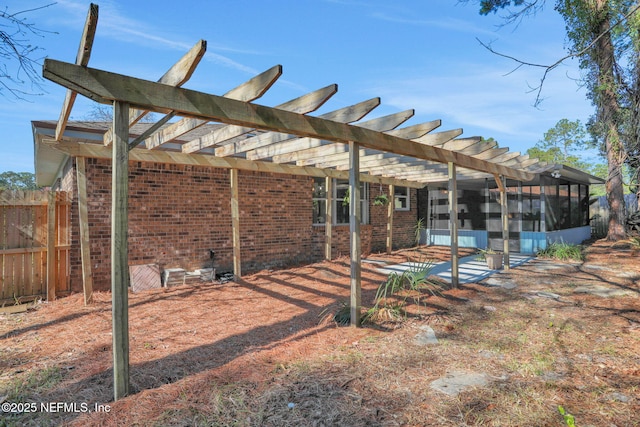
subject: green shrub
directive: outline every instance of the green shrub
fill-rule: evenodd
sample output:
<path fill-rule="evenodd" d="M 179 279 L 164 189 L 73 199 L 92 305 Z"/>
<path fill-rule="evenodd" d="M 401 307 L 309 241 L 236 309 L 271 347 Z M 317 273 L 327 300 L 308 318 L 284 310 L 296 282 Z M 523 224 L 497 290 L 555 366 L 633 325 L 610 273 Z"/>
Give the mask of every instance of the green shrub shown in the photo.
<path fill-rule="evenodd" d="M 583 247 L 580 245 L 570 244 L 562 242 L 553 242 L 545 249 L 540 250 L 536 253 L 538 257 L 551 258 L 566 261 L 584 261 Z"/>

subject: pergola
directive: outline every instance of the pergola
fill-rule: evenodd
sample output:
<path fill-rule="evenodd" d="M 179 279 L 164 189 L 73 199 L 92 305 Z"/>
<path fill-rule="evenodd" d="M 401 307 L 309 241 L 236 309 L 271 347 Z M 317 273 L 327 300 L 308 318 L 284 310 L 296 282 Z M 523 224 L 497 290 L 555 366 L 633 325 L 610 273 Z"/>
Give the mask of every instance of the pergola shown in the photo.
<path fill-rule="evenodd" d="M 329 189 L 333 178 L 348 179 L 350 191 L 351 324 L 360 325 L 361 260 L 360 239 L 360 181 L 388 185 L 392 200 L 394 186 L 421 188 L 432 182 L 448 181 L 450 210 L 457 213 L 456 184 L 459 179 L 494 178 L 501 192 L 505 261 L 508 267 L 508 230 L 504 181 L 508 178 L 521 181 L 533 180 L 538 161 L 479 138 L 457 138 L 463 133 L 461 129 L 433 133 L 441 124 L 439 120 L 403 127 L 399 127 L 415 113 L 411 110 L 368 120 L 363 120 L 381 101 L 376 98 L 316 116 L 310 115 L 337 92 L 337 85 L 331 85 L 274 107 L 253 103 L 270 88 L 283 72 L 279 64 L 220 96 L 186 89 L 181 87 L 191 76 L 206 50 L 206 42 L 201 40 L 156 82 L 144 80 L 87 67 L 97 24 L 98 6 L 91 4 L 75 64 L 46 59 L 43 70 L 44 77 L 68 89 L 54 137 L 41 139 L 39 149 L 53 150 L 78 159 L 78 179 L 83 276 L 86 282 L 91 277 L 88 259 L 88 232 L 84 180 L 84 158 L 112 158 L 112 217 L 111 274 L 113 309 L 114 396 L 116 400 L 129 392 L 128 317 L 128 160 L 208 166 L 230 169 L 234 274 L 241 276 L 238 186 L 238 170 L 246 170 L 317 177 L 325 177 Z M 113 123 L 102 144 L 85 143 L 64 133 L 77 93 L 100 103 L 113 105 Z M 149 112 L 160 113 L 163 117 L 141 134 L 132 136 L 130 128 Z M 453 286 L 457 286 L 457 221 L 452 213 L 451 219 Z M 327 221 L 325 257 L 331 258 L 331 221 Z M 389 204 L 387 248 L 391 249 L 393 204 Z M 206 134 L 195 130 L 211 123 L 219 124 Z M 85 294 L 90 295 L 90 282 L 85 284 Z"/>

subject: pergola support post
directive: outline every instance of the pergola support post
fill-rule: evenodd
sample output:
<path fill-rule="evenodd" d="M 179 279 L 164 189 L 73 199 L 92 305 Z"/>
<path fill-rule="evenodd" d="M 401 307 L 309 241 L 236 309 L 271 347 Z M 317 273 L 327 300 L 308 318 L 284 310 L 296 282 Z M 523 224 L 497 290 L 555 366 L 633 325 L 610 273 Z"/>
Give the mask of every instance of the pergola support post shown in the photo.
<path fill-rule="evenodd" d="M 360 195 L 359 162 L 359 144 L 353 142 L 349 142 L 349 189 L 350 193 L 349 204 L 350 254 L 350 322 L 352 326 L 360 326 L 361 322 L 361 245 L 360 224 L 361 218 Z"/>
<path fill-rule="evenodd" d="M 333 178 L 327 176 L 325 179 L 326 200 L 325 209 L 325 252 L 325 260 L 330 261 L 332 258 L 332 218 L 333 182 Z"/>
<path fill-rule="evenodd" d="M 57 240 L 56 225 L 57 221 L 56 216 L 56 207 L 57 199 L 55 190 L 50 190 L 48 194 L 47 217 L 47 269 L 46 273 L 47 287 L 47 301 L 52 301 L 56 299 L 56 246 Z"/>
<path fill-rule="evenodd" d="M 238 169 L 230 169 L 231 205 L 232 229 L 233 260 L 234 277 L 241 277 L 241 265 L 240 230 L 239 190 L 238 187 Z"/>
<path fill-rule="evenodd" d="M 393 243 L 393 216 L 395 205 L 395 185 L 389 185 L 389 196 L 388 194 L 389 201 L 387 205 L 387 214 L 386 247 L 386 251 L 389 255 L 392 251 Z"/>
<path fill-rule="evenodd" d="M 503 249 L 504 256 L 503 262 L 505 271 L 510 269 L 509 242 L 509 231 L 508 210 L 508 206 L 506 184 L 506 178 L 502 176 L 494 176 L 500 192 L 501 219 L 502 227 Z"/>
<path fill-rule="evenodd" d="M 111 275 L 112 297 L 113 349 L 114 401 L 126 396 L 129 392 L 129 345 L 128 322 L 128 293 L 129 283 L 128 250 L 128 172 L 129 104 L 125 102 L 114 101 L 113 124 L 114 132 L 112 166 L 112 208 L 111 241 Z"/>
<path fill-rule="evenodd" d="M 451 242 L 451 281 L 452 287 L 457 288 L 459 284 L 459 270 L 458 247 L 458 210 L 456 168 L 454 162 L 448 162 L 448 197 L 449 213 Z"/>
<path fill-rule="evenodd" d="M 80 243 L 81 260 L 84 301 L 85 305 L 90 304 L 93 300 L 92 296 L 93 292 L 93 281 L 90 254 L 90 244 L 88 220 L 87 193 L 86 162 L 86 158 L 82 157 L 76 157 L 76 168 L 78 199 L 78 215 L 79 221 Z"/>

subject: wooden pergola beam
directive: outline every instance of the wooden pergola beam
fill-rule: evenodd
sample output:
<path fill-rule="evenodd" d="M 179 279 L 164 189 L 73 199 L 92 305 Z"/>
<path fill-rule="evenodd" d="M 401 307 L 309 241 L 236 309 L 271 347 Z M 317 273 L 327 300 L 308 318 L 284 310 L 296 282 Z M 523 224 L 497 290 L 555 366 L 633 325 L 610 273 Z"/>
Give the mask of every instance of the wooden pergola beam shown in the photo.
<path fill-rule="evenodd" d="M 228 169 L 233 169 L 305 176 L 316 177 L 329 177 L 342 180 L 348 180 L 349 176 L 348 171 L 341 171 L 311 167 L 303 167 L 292 165 L 258 161 L 251 161 L 239 158 L 229 157 L 220 157 L 204 154 L 187 154 L 176 152 L 153 150 L 148 150 L 141 147 L 130 150 L 129 159 L 138 161 L 171 164 L 194 165 Z M 40 142 L 53 149 L 74 157 L 78 156 L 82 157 L 108 159 L 112 159 L 112 151 L 107 147 L 97 144 L 91 144 L 66 140 L 71 138 L 65 137 L 60 143 L 44 138 Z M 364 182 L 387 185 L 391 184 L 413 188 L 421 188 L 425 186 L 421 183 L 391 178 L 379 177 L 361 173 L 360 180 Z"/>
<path fill-rule="evenodd" d="M 89 9 L 76 59 L 76 64 L 82 66 L 87 66 L 90 58 L 98 20 L 99 9 L 98 5 L 91 3 Z M 71 112 L 77 96 L 77 92 L 68 89 L 66 93 L 65 98 L 58 121 L 55 132 L 55 139 L 60 140 L 66 127 Z"/>
<path fill-rule="evenodd" d="M 184 55 L 158 80 L 158 84 L 167 85 L 178 87 L 182 85 L 189 80 L 206 51 L 207 42 L 204 40 L 200 40 Z M 145 116 L 151 110 L 142 108 L 137 110 L 132 108 L 129 112 L 128 126 L 132 126 Z M 112 143 L 113 135 L 113 130 L 111 129 L 104 134 L 103 143 L 108 146 Z M 172 111 L 164 111 L 165 114 L 170 114 Z"/>
<path fill-rule="evenodd" d="M 430 146 L 352 125 L 334 122 L 283 110 L 230 99 L 219 96 L 161 84 L 95 69 L 88 68 L 47 58 L 44 63 L 43 76 L 48 79 L 101 103 L 110 103 L 115 100 L 128 102 L 137 108 L 165 113 L 174 111 L 179 115 L 213 120 L 229 124 L 286 133 L 344 143 L 355 142 L 360 146 L 444 163 L 452 162 L 461 167 L 504 176 L 515 180 L 528 181 L 535 177 L 532 173 L 473 158 L 459 153 Z"/>

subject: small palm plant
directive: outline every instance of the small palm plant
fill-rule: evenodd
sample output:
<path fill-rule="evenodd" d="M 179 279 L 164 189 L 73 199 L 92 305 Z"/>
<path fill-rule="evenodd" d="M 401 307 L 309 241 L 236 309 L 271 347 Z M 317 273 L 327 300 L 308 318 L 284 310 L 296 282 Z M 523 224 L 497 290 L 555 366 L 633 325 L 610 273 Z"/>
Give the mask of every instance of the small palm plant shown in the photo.
<path fill-rule="evenodd" d="M 386 281 L 380 284 L 376 293 L 374 306 L 367 311 L 363 317 L 363 321 L 380 322 L 399 321 L 406 317 L 406 313 L 404 308 L 408 299 L 412 297 L 414 304 L 420 304 L 420 300 L 423 295 L 424 291 L 426 291 L 433 295 L 438 295 L 442 285 L 429 279 L 430 273 L 433 267 L 433 263 L 428 260 L 422 260 L 418 262 L 410 264 L 409 268 L 401 273 L 391 272 Z"/>

